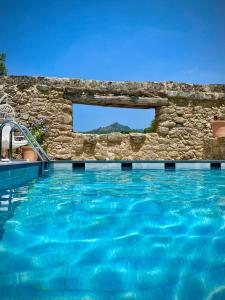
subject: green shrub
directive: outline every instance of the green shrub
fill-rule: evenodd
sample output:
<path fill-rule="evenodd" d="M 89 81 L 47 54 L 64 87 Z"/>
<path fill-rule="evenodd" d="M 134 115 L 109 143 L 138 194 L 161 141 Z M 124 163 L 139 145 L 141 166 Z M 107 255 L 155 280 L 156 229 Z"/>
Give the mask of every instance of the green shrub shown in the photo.
<path fill-rule="evenodd" d="M 6 58 L 6 54 L 4 53 L 0 53 L 0 76 L 5 76 L 7 75 L 7 71 L 5 63 Z"/>
<path fill-rule="evenodd" d="M 31 132 L 39 144 L 42 144 L 44 140 L 44 138 L 48 131 L 48 127 L 46 125 L 46 121 L 44 119 L 41 119 L 33 121 L 29 128 Z"/>
<path fill-rule="evenodd" d="M 122 157 L 120 156 L 116 156 L 115 155 L 114 160 L 122 160 Z"/>
<path fill-rule="evenodd" d="M 154 120 L 152 120 L 150 127 L 148 127 L 144 129 L 144 133 L 152 133 L 156 132 L 157 127 L 157 123 L 155 118 Z"/>

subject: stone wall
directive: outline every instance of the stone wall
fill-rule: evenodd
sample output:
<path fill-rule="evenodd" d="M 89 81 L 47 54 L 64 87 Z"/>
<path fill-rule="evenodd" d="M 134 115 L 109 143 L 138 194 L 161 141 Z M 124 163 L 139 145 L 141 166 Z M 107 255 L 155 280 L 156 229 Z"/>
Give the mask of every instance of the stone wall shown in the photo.
<path fill-rule="evenodd" d="M 210 121 L 213 115 L 225 115 L 225 85 L 204 85 L 180 84 L 171 82 L 159 83 L 143 82 L 110 82 L 86 80 L 20 76 L 0 77 L 0 94 L 5 91 L 8 95 L 9 103 L 15 107 L 17 121 L 29 125 L 34 119 L 45 118 L 50 130 L 44 141 L 49 155 L 52 159 L 173 159 L 199 159 L 220 158 L 211 150 L 216 141 L 212 136 Z M 105 135 L 81 134 L 72 131 L 72 103 L 84 103 L 109 106 L 134 107 L 157 107 L 157 132 L 146 134 L 136 133 L 124 134 L 116 133 Z"/>
<path fill-rule="evenodd" d="M 225 137 L 218 137 L 220 138 L 215 138 L 211 140 L 212 141 L 208 144 L 207 149 L 208 157 L 212 158 L 210 159 L 215 159 L 224 160 L 225 158 Z"/>

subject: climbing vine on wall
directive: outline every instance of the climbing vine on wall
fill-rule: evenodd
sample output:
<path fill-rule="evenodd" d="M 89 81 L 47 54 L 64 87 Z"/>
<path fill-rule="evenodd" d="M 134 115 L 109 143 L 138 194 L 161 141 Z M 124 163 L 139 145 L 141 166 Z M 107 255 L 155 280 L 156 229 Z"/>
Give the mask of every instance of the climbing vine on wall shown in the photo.
<path fill-rule="evenodd" d="M 0 76 L 5 76 L 7 75 L 7 71 L 5 63 L 6 58 L 6 54 L 4 53 L 0 53 Z"/>

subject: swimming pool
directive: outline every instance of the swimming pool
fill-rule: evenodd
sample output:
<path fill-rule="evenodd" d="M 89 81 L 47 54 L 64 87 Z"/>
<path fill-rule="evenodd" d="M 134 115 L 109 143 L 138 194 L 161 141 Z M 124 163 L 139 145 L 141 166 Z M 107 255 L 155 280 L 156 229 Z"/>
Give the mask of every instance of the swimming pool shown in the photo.
<path fill-rule="evenodd" d="M 130 171 L 112 170 L 96 170 L 77 171 L 61 169 L 51 171 L 48 176 L 18 187 L 0 192 L 0 201 L 10 208 L 11 216 L 4 224 L 2 238 L 0 242 L 0 291 L 1 299 L 91 299 L 95 300 L 112 299 L 158 299 L 162 300 L 183 299 L 193 300 L 210 299 L 225 299 L 225 170 L 134 170 Z"/>

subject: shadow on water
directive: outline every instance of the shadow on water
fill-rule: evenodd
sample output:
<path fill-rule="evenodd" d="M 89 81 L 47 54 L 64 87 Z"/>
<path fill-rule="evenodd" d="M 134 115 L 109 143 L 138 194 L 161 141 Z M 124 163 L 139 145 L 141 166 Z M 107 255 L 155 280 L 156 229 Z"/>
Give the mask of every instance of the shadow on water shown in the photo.
<path fill-rule="evenodd" d="M 36 182 L 49 177 L 50 176 L 50 172 L 45 172 L 42 177 L 37 179 L 37 178 L 27 181 L 28 180 L 23 181 L 24 185 L 21 185 L 21 183 L 15 182 L 12 187 L 5 189 L 0 189 L 0 242 L 2 239 L 5 231 L 4 229 L 4 225 L 6 221 L 13 217 L 16 209 L 24 200 L 23 196 L 28 194 L 28 192 L 35 182 Z"/>
<path fill-rule="evenodd" d="M 2 238 L 5 230 L 4 229 L 4 223 L 14 215 L 14 212 L 16 208 L 20 203 L 19 201 L 15 202 L 13 200 L 13 196 L 15 189 L 13 188 L 9 189 L 0 191 L 0 242 Z"/>

